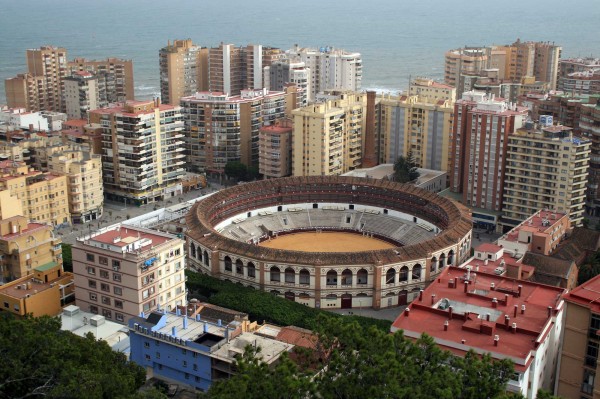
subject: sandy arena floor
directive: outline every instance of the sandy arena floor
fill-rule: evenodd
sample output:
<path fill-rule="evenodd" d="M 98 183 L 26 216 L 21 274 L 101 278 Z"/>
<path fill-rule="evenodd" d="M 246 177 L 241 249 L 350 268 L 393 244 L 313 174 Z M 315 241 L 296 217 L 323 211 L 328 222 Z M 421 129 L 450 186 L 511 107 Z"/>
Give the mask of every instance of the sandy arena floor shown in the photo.
<path fill-rule="evenodd" d="M 380 239 L 367 237 L 358 234 L 339 232 L 302 232 L 299 233 L 284 235 L 271 240 L 262 242 L 260 246 L 271 248 L 311 252 L 354 252 L 376 250 L 396 247 L 395 246 Z"/>

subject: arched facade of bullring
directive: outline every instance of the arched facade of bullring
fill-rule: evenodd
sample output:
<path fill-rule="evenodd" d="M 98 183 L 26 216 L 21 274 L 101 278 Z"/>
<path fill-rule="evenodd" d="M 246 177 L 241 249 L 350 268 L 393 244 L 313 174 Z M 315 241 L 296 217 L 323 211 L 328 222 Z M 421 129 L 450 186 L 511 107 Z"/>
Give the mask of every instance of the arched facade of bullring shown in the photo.
<path fill-rule="evenodd" d="M 269 292 L 312 307 L 329 308 L 353 308 L 362 307 L 385 308 L 408 303 L 448 265 L 456 265 L 469 256 L 471 245 L 471 220 L 468 211 L 461 205 L 415 187 L 379 180 L 344 177 L 303 177 L 278 179 L 247 184 L 223 190 L 194 206 L 187 217 L 188 267 L 219 278 Z M 261 217 L 284 214 L 292 209 L 316 209 L 313 214 L 327 215 L 323 208 L 334 208 L 333 212 L 359 212 L 362 206 L 372 214 L 389 215 L 393 210 L 414 216 L 414 223 L 436 232 L 432 237 L 419 242 L 402 245 L 401 238 L 389 239 L 399 245 L 394 248 L 374 251 L 335 253 L 320 253 L 280 250 L 258 246 L 256 238 L 244 241 L 242 237 L 225 236 L 223 227 L 246 220 L 250 223 L 260 224 Z M 310 230 L 319 227 L 319 221 L 312 216 Z"/>

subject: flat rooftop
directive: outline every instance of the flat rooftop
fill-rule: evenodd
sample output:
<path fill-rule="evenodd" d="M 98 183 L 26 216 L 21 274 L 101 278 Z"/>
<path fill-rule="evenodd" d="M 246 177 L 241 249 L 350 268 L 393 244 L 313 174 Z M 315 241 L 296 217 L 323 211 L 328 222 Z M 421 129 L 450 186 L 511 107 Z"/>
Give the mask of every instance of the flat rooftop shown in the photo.
<path fill-rule="evenodd" d="M 129 354 L 129 342 L 128 329 L 126 326 L 107 320 L 102 316 L 83 311 L 78 306 L 70 305 L 63 309 L 63 313 L 60 314 L 61 320 L 61 329 L 71 332 L 83 338 L 88 333 L 92 333 L 96 339 L 102 340 L 106 341 L 113 350 L 117 350 Z M 92 319 L 94 319 L 98 325 L 92 325 Z"/>
<path fill-rule="evenodd" d="M 83 237 L 78 240 L 84 244 L 111 250 L 116 252 L 133 251 L 139 250 L 143 251 L 178 238 L 169 234 L 155 232 L 147 229 L 122 225 L 115 225 L 92 234 L 93 235 Z"/>
<path fill-rule="evenodd" d="M 393 322 L 392 331 L 403 330 L 406 336 L 417 338 L 423 333 L 430 335 L 442 346 L 456 353 L 464 353 L 470 349 L 483 353 L 490 352 L 494 358 L 512 358 L 518 366 L 525 366 L 531 361 L 530 352 L 538 347 L 535 341 L 542 341 L 549 329 L 545 327 L 551 323 L 551 318 L 557 310 L 562 308 L 561 296 L 565 290 L 560 288 L 518 280 L 481 272 L 467 274 L 466 270 L 449 266 L 423 293 L 422 300 L 417 299 Z M 499 336 L 498 346 L 494 345 L 495 334 Z M 513 322 L 517 324 L 516 331 L 511 330 Z M 448 321 L 448 329 L 444 330 L 444 323 Z M 508 316 L 508 328 L 504 323 Z M 467 292 L 465 292 L 465 281 L 467 281 Z M 453 308 L 451 317 L 449 306 Z M 493 306 L 495 297 L 497 305 Z"/>
<path fill-rule="evenodd" d="M 574 303 L 587 308 L 592 312 L 600 314 L 600 275 L 599 275 L 577 287 L 564 296 L 565 301 Z"/>
<path fill-rule="evenodd" d="M 546 233 L 552 231 L 557 223 L 558 225 L 561 219 L 566 215 L 565 213 L 540 210 L 526 220 L 518 226 L 517 226 L 503 236 L 498 239 L 501 241 L 518 242 L 519 232 L 522 231 L 529 231 L 533 233 Z"/>
<path fill-rule="evenodd" d="M 68 279 L 73 280 L 72 274 L 68 273 L 64 273 L 59 277 L 47 282 L 42 281 L 35 278 L 31 275 L 21 278 L 0 286 L 0 294 L 2 294 L 17 299 L 21 299 L 41 293 Z M 56 266 L 56 262 L 51 262 L 45 265 L 41 265 L 41 270 Z"/>

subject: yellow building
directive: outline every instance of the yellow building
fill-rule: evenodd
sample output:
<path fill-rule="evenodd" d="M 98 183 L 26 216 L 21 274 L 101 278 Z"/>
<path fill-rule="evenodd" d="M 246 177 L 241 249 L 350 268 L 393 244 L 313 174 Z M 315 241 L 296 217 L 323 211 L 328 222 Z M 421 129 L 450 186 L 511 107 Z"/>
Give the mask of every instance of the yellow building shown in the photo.
<path fill-rule="evenodd" d="M 53 263 L 60 265 L 62 270 L 62 261 L 61 240 L 54 237 L 52 227 L 42 223 L 28 223 L 26 218 L 22 216 L 13 216 L 0 220 L 0 277 L 3 281 L 22 277 L 33 273 L 35 269 Z"/>
<path fill-rule="evenodd" d="M 13 201 L 20 202 L 23 210 L 23 215 L 32 222 L 45 223 L 54 225 L 69 224 L 70 220 L 67 192 L 67 176 L 51 173 L 44 173 L 32 169 L 22 162 L 5 161 L 0 163 L 0 191 L 8 190 Z"/>
<path fill-rule="evenodd" d="M 161 102 L 173 105 L 179 105 L 180 98 L 193 95 L 199 91 L 204 91 L 208 90 L 208 49 L 194 44 L 190 38 L 186 40 L 174 40 L 171 44 L 170 40 L 168 45 L 160 49 L 159 56 Z"/>
<path fill-rule="evenodd" d="M 339 175 L 355 169 L 361 166 L 362 150 L 362 140 L 366 110 L 367 97 L 366 93 L 359 93 L 345 92 L 339 98 L 297 109 L 292 112 L 294 123 L 292 135 L 292 176 L 331 175 Z"/>
<path fill-rule="evenodd" d="M 54 146 L 48 148 L 48 170 L 55 173 L 62 174 L 67 176 L 68 197 L 69 211 L 71 215 L 72 223 L 85 223 L 97 219 L 102 215 L 103 205 L 103 194 L 102 171 L 101 156 L 92 154 L 73 148 L 63 148 L 67 146 Z"/>
<path fill-rule="evenodd" d="M 50 262 L 34 269 L 32 274 L 0 286 L 0 310 L 12 313 L 19 316 L 24 316 L 30 314 L 35 317 L 44 315 L 55 316 L 61 313 L 62 307 L 74 300 L 74 279 L 73 274 L 62 270 L 62 263 Z"/>
<path fill-rule="evenodd" d="M 440 100 L 448 100 L 453 101 L 456 97 L 456 90 L 453 86 L 433 81 L 435 80 L 424 78 L 418 78 L 411 82 L 409 89 L 409 96 L 413 96 L 418 95 L 422 101 L 434 103 Z"/>
<path fill-rule="evenodd" d="M 422 85 L 411 86 L 411 91 L 424 93 L 418 95 L 397 97 L 388 95 L 379 98 L 376 136 L 378 158 L 380 163 L 394 163 L 399 156 L 407 156 L 410 151 L 418 167 L 435 170 L 448 171 L 448 151 L 453 122 L 454 100 L 446 98 L 454 95 L 453 90 L 449 90 L 447 85 L 435 84 L 441 86 L 437 92 L 427 92 Z M 436 87 L 431 86 L 432 90 Z"/>

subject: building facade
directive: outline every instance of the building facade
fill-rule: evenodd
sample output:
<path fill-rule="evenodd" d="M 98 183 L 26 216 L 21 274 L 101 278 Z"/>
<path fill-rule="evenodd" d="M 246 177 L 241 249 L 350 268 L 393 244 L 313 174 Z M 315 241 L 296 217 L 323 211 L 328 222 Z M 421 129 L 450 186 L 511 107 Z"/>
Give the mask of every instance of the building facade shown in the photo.
<path fill-rule="evenodd" d="M 102 125 L 103 159 L 103 179 L 105 192 L 110 199 L 139 205 L 153 202 L 177 195 L 182 191 L 181 180 L 185 173 L 184 165 L 185 163 L 183 125 L 183 120 L 180 106 L 163 105 L 158 101 L 130 101 L 107 108 L 90 111 L 90 121 Z"/>
<path fill-rule="evenodd" d="M 597 377 L 598 358 L 600 351 L 600 306 L 597 301 L 598 297 L 597 293 L 600 289 L 600 275 L 574 289 L 563 297 L 566 305 L 565 327 L 559 363 L 560 367 L 556 390 L 556 394 L 562 397 L 574 397 L 588 399 L 595 399 L 600 398 L 600 383 Z"/>
<path fill-rule="evenodd" d="M 0 278 L 5 282 L 24 277 L 34 273 L 36 268 L 48 269 L 58 264 L 62 271 L 62 257 L 61 240 L 55 237 L 51 226 L 39 223 L 29 223 L 26 217 L 18 215 L 12 216 L 4 210 L 0 222 L 0 261 L 1 269 Z"/>
<path fill-rule="evenodd" d="M 291 174 L 292 144 L 292 124 L 290 119 L 282 119 L 277 121 L 273 125 L 264 126 L 259 129 L 259 172 L 266 178 L 275 178 L 288 176 Z"/>
<path fill-rule="evenodd" d="M 247 166 L 259 166 L 259 129 L 264 125 L 270 125 L 285 115 L 286 97 L 293 95 L 282 92 L 270 92 L 264 88 L 260 90 L 243 90 L 239 96 L 230 96 L 224 93 L 202 92 L 197 93 L 193 96 L 182 98 L 181 102 L 185 124 L 187 155 L 187 161 L 193 171 L 220 174 L 224 173 L 225 166 L 228 162 L 235 161 L 241 162 Z"/>
<path fill-rule="evenodd" d="M 105 103 L 101 103 L 99 96 L 99 86 L 98 79 L 91 72 L 79 71 L 68 77 L 64 77 L 64 95 L 65 111 L 69 119 L 86 119 L 88 111 L 96 109 L 108 105 Z"/>
<path fill-rule="evenodd" d="M 69 74 L 80 72 L 89 72 L 95 75 L 98 79 L 100 101 L 107 103 L 123 102 L 127 100 L 134 100 L 134 82 L 133 61 L 114 58 L 108 58 L 105 60 L 88 60 L 84 58 L 76 58 L 68 63 L 66 67 Z"/>
<path fill-rule="evenodd" d="M 194 95 L 197 91 L 204 91 L 208 90 L 208 49 L 194 44 L 190 39 L 185 40 L 174 40 L 173 43 L 169 42 L 168 45 L 160 49 L 159 54 L 160 85 L 161 97 L 161 101 L 166 104 L 179 105 L 179 101 L 183 97 Z"/>
<path fill-rule="evenodd" d="M 308 97 L 311 92 L 311 70 L 302 62 L 294 62 L 287 59 L 283 59 L 273 62 L 271 65 L 264 68 L 265 84 L 265 88 L 274 91 L 283 91 L 289 84 L 293 84 L 297 86 L 302 96 L 298 103 L 297 107 L 302 107 L 308 105 Z"/>
<path fill-rule="evenodd" d="M 503 214 L 501 223 L 505 228 L 519 224 L 541 208 L 567 213 L 573 225 L 578 227 L 582 223 L 586 195 L 585 191 L 587 186 L 591 143 L 588 139 L 573 137 L 570 127 L 552 126 L 552 119 L 545 119 L 537 126 L 529 122 L 523 129 L 519 129 L 508 137 L 504 183 L 504 200 L 502 208 Z"/>
<path fill-rule="evenodd" d="M 591 141 L 590 163 L 587 192 L 587 202 L 586 206 L 589 213 L 596 215 L 600 213 L 600 193 L 599 189 L 600 181 L 600 97 L 596 104 L 583 104 L 580 106 L 581 114 L 579 121 L 579 130 L 582 136 Z"/>
<path fill-rule="evenodd" d="M 185 265 L 183 241 L 172 235 L 151 230 L 126 226 L 111 226 L 78 239 L 72 250 L 76 297 L 78 306 L 82 309 L 120 323 L 127 323 L 129 319 L 143 312 L 148 312 L 159 305 L 167 309 L 173 309 L 177 306 L 186 304 L 186 295 L 184 270 Z"/>
<path fill-rule="evenodd" d="M 506 148 L 509 135 L 522 126 L 527 116 L 527 110 L 510 103 L 502 99 L 497 99 L 482 92 L 465 92 L 461 99 L 456 102 L 454 110 L 454 119 L 450 141 L 449 162 L 448 170 L 450 175 L 450 190 L 462 194 L 462 200 L 465 205 L 495 211 L 502 210 L 504 178 L 506 163 Z"/>
<path fill-rule="evenodd" d="M 331 100 L 297 109 L 292 112 L 294 120 L 292 138 L 292 175 L 297 176 L 311 176 L 316 175 L 325 176 L 345 173 L 361 166 L 362 150 L 362 142 L 367 95 L 348 92 L 341 95 L 339 99 Z"/>
<path fill-rule="evenodd" d="M 6 95 L 8 106 L 12 108 L 25 108 L 29 111 L 38 111 L 42 110 L 60 112 L 64 112 L 64 106 L 62 98 L 63 87 L 63 78 L 67 76 L 67 49 L 48 46 L 43 46 L 38 49 L 30 49 L 26 50 L 27 73 L 18 75 L 14 78 L 6 80 Z"/>

